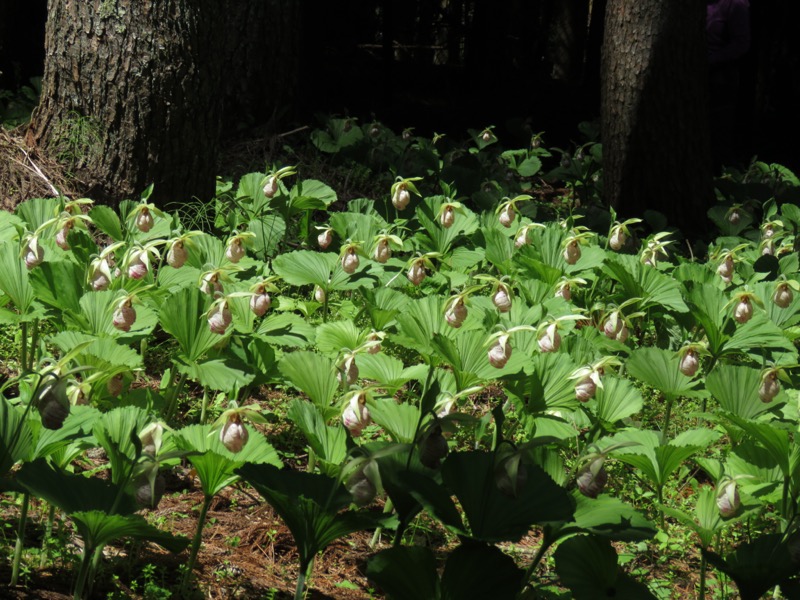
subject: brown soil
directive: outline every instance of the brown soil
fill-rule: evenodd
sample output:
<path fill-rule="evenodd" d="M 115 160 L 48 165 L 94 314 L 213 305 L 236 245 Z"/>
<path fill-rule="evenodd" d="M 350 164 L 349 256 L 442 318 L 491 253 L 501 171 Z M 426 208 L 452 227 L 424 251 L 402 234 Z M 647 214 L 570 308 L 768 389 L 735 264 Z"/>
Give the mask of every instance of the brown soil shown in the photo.
<path fill-rule="evenodd" d="M 272 509 L 253 492 L 242 487 L 238 489 L 228 488 L 215 498 L 208 513 L 195 572 L 196 581 L 186 599 L 271 598 L 278 600 L 293 598 L 299 568 L 296 549 L 292 535 Z M 182 598 L 176 590 L 181 576 L 179 569 L 188 559 L 188 549 L 179 555 L 173 555 L 152 544 L 139 545 L 128 543 L 106 547 L 104 563 L 95 584 L 94 598 L 143 599 L 143 586 L 148 578 L 142 572 L 147 565 L 156 565 L 155 573 L 148 579 L 159 587 L 174 591 L 172 596 L 148 596 L 155 598 Z M 377 597 L 363 573 L 367 557 L 382 547 L 370 549 L 371 532 L 360 532 L 333 543 L 316 560 L 307 598 L 319 600 L 328 599 L 357 600 Z M 176 535 L 193 538 L 203 497 L 197 480 L 187 468 L 176 468 L 169 477 L 167 492 L 156 510 L 144 513 L 149 522 Z M 59 600 L 71 599 L 70 591 L 75 570 L 68 559 L 53 558 L 54 567 L 38 569 L 38 555 L 28 554 L 25 559 L 31 571 L 21 578 L 23 585 L 12 588 L 0 584 L 0 598 Z M 38 519 L 40 502 L 33 500 L 25 548 L 40 548 L 42 541 L 43 524 Z M 72 536 L 69 524 L 60 523 L 67 535 L 66 546 L 77 561 L 80 541 Z M 11 529 L 15 524 L 16 511 L 4 510 L 7 548 L 13 547 Z M 10 578 L 9 560 L 0 564 L 0 581 L 7 582 Z"/>
<path fill-rule="evenodd" d="M 26 199 L 41 197 L 52 197 L 60 195 L 72 196 L 77 182 L 70 180 L 59 164 L 38 149 L 25 135 L 25 125 L 12 131 L 0 127 L 0 210 L 13 211 L 15 206 Z"/>

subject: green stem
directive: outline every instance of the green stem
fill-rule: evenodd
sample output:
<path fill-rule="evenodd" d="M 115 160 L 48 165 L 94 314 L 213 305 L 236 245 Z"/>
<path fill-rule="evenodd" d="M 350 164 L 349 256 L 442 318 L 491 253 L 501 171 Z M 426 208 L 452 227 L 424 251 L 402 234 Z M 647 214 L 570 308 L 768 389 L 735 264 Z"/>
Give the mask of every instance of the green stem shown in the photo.
<path fill-rule="evenodd" d="M 782 514 L 783 518 L 782 527 L 782 532 L 785 532 L 788 524 L 789 516 L 789 495 L 790 477 L 784 477 L 782 497 Z"/>
<path fill-rule="evenodd" d="M 382 531 L 382 527 L 378 526 L 376 529 L 372 538 L 370 542 L 370 548 L 374 548 L 378 542 L 380 538 Z M 387 499 L 383 511 L 384 514 L 390 514 L 393 510 L 393 505 L 391 499 Z"/>
<path fill-rule="evenodd" d="M 84 593 L 90 569 L 91 557 L 94 553 L 90 546 L 85 546 L 83 553 L 75 587 L 74 600 L 85 600 L 86 597 Z"/>
<path fill-rule="evenodd" d="M 305 591 L 306 571 L 301 568 L 298 578 L 296 590 L 294 600 L 303 600 Z"/>
<path fill-rule="evenodd" d="M 204 425 L 206 421 L 206 417 L 208 402 L 208 388 L 204 386 L 201 408 L 200 424 Z"/>
<path fill-rule="evenodd" d="M 314 559 L 312 558 L 308 565 L 301 564 L 300 572 L 298 578 L 297 586 L 295 594 L 295 600 L 303 600 L 306 590 L 306 580 L 309 578 L 314 566 Z"/>
<path fill-rule="evenodd" d="M 172 419 L 177 409 L 177 400 L 179 395 L 182 391 L 187 375 L 181 372 L 177 383 L 173 389 L 173 393 L 171 394 L 165 419 L 169 423 Z"/>
<path fill-rule="evenodd" d="M 668 436 L 668 429 L 670 421 L 673 403 L 675 398 L 669 397 L 666 400 L 666 405 L 664 422 L 662 427 L 662 431 L 666 440 Z"/>
<path fill-rule="evenodd" d="M 657 495 L 659 507 L 658 510 L 661 531 L 665 531 L 665 516 L 662 508 L 663 504 L 663 486 L 659 485 L 656 490 L 657 491 Z"/>
<path fill-rule="evenodd" d="M 28 357 L 27 340 L 28 342 L 28 333 L 27 322 L 21 322 L 21 335 L 20 358 L 19 365 L 20 373 L 24 373 L 27 371 Z"/>
<path fill-rule="evenodd" d="M 706 580 L 707 562 L 705 556 L 701 554 L 700 574 L 699 591 L 698 600 L 705 600 L 706 584 Z"/>
<path fill-rule="evenodd" d="M 36 352 L 38 344 L 39 329 L 38 326 L 39 322 L 37 318 L 33 323 L 33 329 L 31 337 L 31 348 L 29 358 L 29 365 L 27 366 L 27 370 L 32 371 L 36 358 Z"/>
<path fill-rule="evenodd" d="M 545 532 L 542 539 L 542 542 L 535 555 L 530 565 L 527 570 L 523 582 L 528 583 L 532 577 L 536 569 L 540 563 L 546 552 L 552 544 L 554 540 L 551 539 L 549 535 Z"/>
<path fill-rule="evenodd" d="M 198 553 L 202 540 L 202 532 L 204 528 L 207 513 L 214 495 L 205 495 L 204 499 L 198 519 L 198 523 L 192 543 L 189 560 L 182 585 L 182 591 L 185 592 L 191 580 Z"/>
<path fill-rule="evenodd" d="M 42 543 L 42 548 L 40 560 L 40 568 L 44 568 L 49 557 L 49 547 L 48 543 L 52 536 L 53 527 L 55 515 L 55 505 L 51 504 L 50 503 L 48 511 L 48 516 L 45 528 L 45 534 Z"/>
<path fill-rule="evenodd" d="M 22 503 L 21 512 L 18 525 L 15 548 L 12 569 L 12 573 L 10 585 L 17 586 L 19 576 L 22 553 L 24 545 L 24 539 L 27 521 L 27 517 L 29 505 L 29 493 L 25 492 L 22 498 Z"/>
<path fill-rule="evenodd" d="M 317 458 L 315 453 L 313 449 L 309 448 L 308 454 L 308 458 L 307 473 L 313 473 L 316 466 Z"/>

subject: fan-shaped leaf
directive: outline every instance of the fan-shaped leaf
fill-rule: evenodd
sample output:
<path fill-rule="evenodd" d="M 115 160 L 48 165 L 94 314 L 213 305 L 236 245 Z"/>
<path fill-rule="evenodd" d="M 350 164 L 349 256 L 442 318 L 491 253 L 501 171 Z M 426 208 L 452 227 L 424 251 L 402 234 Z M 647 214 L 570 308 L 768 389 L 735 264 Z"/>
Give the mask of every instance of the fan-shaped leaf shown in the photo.
<path fill-rule="evenodd" d="M 189 362 L 197 361 L 224 337 L 210 331 L 205 315 L 211 306 L 211 298 L 203 293 L 196 287 L 182 289 L 169 297 L 164 303 L 158 316 L 161 327 L 174 338 L 180 346 L 185 359 Z"/>
<path fill-rule="evenodd" d="M 596 393 L 596 413 L 598 418 L 608 423 L 616 423 L 639 412 L 643 405 L 643 399 L 641 393 L 627 380 L 607 375 L 603 380 L 603 388 L 599 388 Z"/>
<path fill-rule="evenodd" d="M 752 367 L 731 365 L 719 363 L 706 377 L 706 387 L 713 397 L 717 399 L 724 410 L 744 419 L 751 419 L 768 410 L 771 406 L 760 401 L 758 393 L 761 380 L 760 371 Z"/>
<path fill-rule="evenodd" d="M 616 552 L 608 540 L 590 536 L 577 536 L 563 542 L 555 552 L 556 570 L 562 584 L 571 590 L 576 600 L 598 600 L 611 597 L 621 600 L 639 600 L 654 599 L 654 597 L 644 585 L 632 579 L 619 568 Z"/>
<path fill-rule="evenodd" d="M 331 417 L 331 404 L 339 388 L 334 363 L 328 358 L 314 352 L 306 351 L 296 351 L 286 355 L 280 360 L 278 367 L 281 373 L 292 385 L 306 394 L 324 414 L 326 419 Z"/>
<path fill-rule="evenodd" d="M 686 376 L 680 370 L 680 358 L 674 353 L 654 347 L 642 347 L 633 351 L 626 363 L 626 369 L 634 377 L 655 388 L 669 398 L 673 399 L 681 396 L 696 397 L 701 394 L 697 382 Z"/>

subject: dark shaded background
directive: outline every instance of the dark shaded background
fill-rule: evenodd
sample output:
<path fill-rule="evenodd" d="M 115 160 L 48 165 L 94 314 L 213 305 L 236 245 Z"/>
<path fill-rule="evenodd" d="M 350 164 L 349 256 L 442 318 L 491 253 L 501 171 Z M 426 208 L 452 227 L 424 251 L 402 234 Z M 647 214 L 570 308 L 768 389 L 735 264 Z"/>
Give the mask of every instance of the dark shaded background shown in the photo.
<path fill-rule="evenodd" d="M 599 51 L 602 35 L 601 13 L 605 0 L 593 0 L 595 18 L 573 52 L 573 69 L 565 75 L 561 64 L 565 59 L 554 22 L 558 0 L 512 0 L 497 3 L 486 0 L 451 0 L 445 9 L 434 0 L 342 0 L 335 2 L 307 0 L 302 3 L 298 89 L 291 106 L 281 107 L 279 128 L 312 123 L 314 114 L 358 116 L 362 123 L 375 118 L 397 130 L 413 126 L 417 134 L 447 133 L 462 137 L 467 129 L 493 125 L 506 146 L 526 145 L 532 132 L 546 131 L 546 144 L 563 147 L 580 140 L 577 123 L 599 117 Z M 779 162 L 800 173 L 800 154 L 795 147 L 800 136 L 800 10 L 794 0 L 751 0 L 752 47 L 741 63 L 742 88 L 738 100 L 735 138 L 737 160 L 745 164 L 753 154 L 768 162 Z M 43 72 L 46 0 L 0 0 L 0 90 L 15 90 Z M 242 135 L 263 125 L 258 114 L 245 120 L 231 110 L 226 115 L 225 131 Z M 581 60 L 577 70 L 574 66 L 575 51 Z"/>

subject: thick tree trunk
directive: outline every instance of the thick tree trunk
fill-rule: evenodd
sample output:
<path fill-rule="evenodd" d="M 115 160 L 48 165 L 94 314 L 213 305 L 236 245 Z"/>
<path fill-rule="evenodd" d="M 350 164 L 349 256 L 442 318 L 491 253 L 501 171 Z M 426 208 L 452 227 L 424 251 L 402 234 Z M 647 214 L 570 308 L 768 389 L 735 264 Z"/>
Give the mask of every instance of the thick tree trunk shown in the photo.
<path fill-rule="evenodd" d="M 220 104 L 221 58 L 219 39 L 221 16 L 219 2 L 212 0 L 49 0 L 46 34 L 46 58 L 42 97 L 33 119 L 31 131 L 36 142 L 45 146 L 89 185 L 88 193 L 100 201 L 115 202 L 136 195 L 151 183 L 155 184 L 154 198 L 172 201 L 209 198 L 214 194 L 216 154 L 220 129 Z"/>
<path fill-rule="evenodd" d="M 705 3 L 689 0 L 607 0 L 602 72 L 602 129 L 605 195 L 607 200 L 624 217 L 640 214 L 649 208 L 665 214 L 670 224 L 693 236 L 703 232 L 708 204 L 711 199 L 711 170 L 707 98 L 706 54 L 704 29 Z"/>

